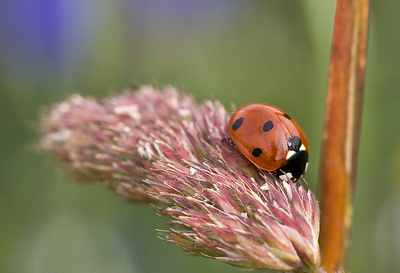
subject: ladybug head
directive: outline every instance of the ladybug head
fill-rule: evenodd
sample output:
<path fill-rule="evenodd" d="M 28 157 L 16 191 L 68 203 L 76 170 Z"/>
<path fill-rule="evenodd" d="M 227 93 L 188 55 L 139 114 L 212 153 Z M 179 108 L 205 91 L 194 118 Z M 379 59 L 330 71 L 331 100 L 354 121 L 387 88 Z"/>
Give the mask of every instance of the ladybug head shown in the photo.
<path fill-rule="evenodd" d="M 300 150 L 292 155 L 291 157 L 287 159 L 285 163 L 278 169 L 274 172 L 276 172 L 276 176 L 280 178 L 282 180 L 287 181 L 289 177 L 292 181 L 296 181 L 301 178 L 302 174 L 303 175 L 307 168 L 308 164 L 308 152 L 304 150 Z"/>

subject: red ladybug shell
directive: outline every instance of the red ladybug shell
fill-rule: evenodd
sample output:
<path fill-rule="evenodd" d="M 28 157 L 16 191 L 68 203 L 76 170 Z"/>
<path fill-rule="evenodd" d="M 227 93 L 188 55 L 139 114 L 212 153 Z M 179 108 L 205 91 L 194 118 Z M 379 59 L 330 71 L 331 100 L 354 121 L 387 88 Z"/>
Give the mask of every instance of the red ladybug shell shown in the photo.
<path fill-rule="evenodd" d="M 233 142 L 242 153 L 255 165 L 262 170 L 271 171 L 277 171 L 277 175 L 286 174 L 293 180 L 296 180 L 302 176 L 307 167 L 308 161 L 309 143 L 304 133 L 294 120 L 286 113 L 280 109 L 267 104 L 251 104 L 241 108 L 233 114 L 229 122 L 230 132 Z"/>

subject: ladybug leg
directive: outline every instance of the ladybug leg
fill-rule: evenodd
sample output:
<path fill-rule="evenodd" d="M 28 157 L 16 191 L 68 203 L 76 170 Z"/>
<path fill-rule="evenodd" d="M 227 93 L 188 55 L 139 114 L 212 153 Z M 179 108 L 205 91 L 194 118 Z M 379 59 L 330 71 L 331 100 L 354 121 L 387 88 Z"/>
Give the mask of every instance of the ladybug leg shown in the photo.
<path fill-rule="evenodd" d="M 230 137 L 226 137 L 222 139 L 222 142 L 229 142 L 229 143 L 231 146 L 236 148 L 236 145 L 234 143 L 232 138 Z"/>
<path fill-rule="evenodd" d="M 282 169 L 278 169 L 272 172 L 274 176 L 283 181 L 288 182 L 290 179 L 292 182 L 296 182 L 298 179 L 297 177 L 293 177 L 292 173 L 283 171 Z"/>

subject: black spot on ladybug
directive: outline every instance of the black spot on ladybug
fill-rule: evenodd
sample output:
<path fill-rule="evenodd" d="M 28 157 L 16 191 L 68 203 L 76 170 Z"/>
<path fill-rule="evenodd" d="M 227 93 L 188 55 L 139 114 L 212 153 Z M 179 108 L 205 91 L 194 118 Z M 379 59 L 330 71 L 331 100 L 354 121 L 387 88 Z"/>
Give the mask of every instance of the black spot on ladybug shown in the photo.
<path fill-rule="evenodd" d="M 253 148 L 252 154 L 254 157 L 258 157 L 262 154 L 262 150 L 259 148 L 255 148 L 254 150 Z"/>
<path fill-rule="evenodd" d="M 242 125 L 244 118 L 242 117 L 236 120 L 235 121 L 232 126 L 233 131 L 234 131 L 238 130 L 241 125 Z"/>
<path fill-rule="evenodd" d="M 302 143 L 301 142 L 300 138 L 297 136 L 292 136 L 288 141 L 287 143 L 288 149 L 293 151 L 298 152 L 300 148 Z"/>
<path fill-rule="evenodd" d="M 266 122 L 265 123 L 263 126 L 263 131 L 266 132 L 270 131 L 274 126 L 272 121 L 270 120 Z"/>
<path fill-rule="evenodd" d="M 293 118 L 289 115 L 290 114 L 284 113 L 284 117 L 285 117 L 290 120 L 291 119 Z"/>

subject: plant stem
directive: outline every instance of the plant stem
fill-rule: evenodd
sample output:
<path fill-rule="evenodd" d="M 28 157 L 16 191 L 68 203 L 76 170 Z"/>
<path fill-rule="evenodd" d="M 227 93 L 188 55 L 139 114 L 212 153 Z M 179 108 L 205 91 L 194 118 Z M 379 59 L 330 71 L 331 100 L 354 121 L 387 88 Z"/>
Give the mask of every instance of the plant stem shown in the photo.
<path fill-rule="evenodd" d="M 337 270 L 348 271 L 351 227 L 358 152 L 363 98 L 366 57 L 368 21 L 368 0 L 337 0 L 329 73 L 322 152 L 319 181 L 319 192 L 321 203 L 321 226 L 320 243 L 322 258 L 322 265 L 328 273 Z"/>

